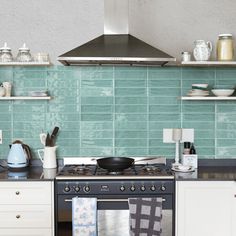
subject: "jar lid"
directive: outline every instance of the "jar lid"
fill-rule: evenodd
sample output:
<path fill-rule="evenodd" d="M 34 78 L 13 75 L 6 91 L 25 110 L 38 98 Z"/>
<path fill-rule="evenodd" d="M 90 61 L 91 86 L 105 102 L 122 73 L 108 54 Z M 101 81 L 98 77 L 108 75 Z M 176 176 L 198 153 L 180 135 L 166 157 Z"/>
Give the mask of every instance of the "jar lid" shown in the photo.
<path fill-rule="evenodd" d="M 11 48 L 8 47 L 6 42 L 5 42 L 3 47 L 1 48 L 0 49 L 0 50 L 4 51 L 3 50 L 7 51 L 11 51 Z"/>
<path fill-rule="evenodd" d="M 232 34 L 219 34 L 218 37 L 232 37 Z"/>
<path fill-rule="evenodd" d="M 26 47 L 26 43 L 25 42 L 21 48 L 19 48 L 19 51 L 30 51 L 30 49 Z"/>

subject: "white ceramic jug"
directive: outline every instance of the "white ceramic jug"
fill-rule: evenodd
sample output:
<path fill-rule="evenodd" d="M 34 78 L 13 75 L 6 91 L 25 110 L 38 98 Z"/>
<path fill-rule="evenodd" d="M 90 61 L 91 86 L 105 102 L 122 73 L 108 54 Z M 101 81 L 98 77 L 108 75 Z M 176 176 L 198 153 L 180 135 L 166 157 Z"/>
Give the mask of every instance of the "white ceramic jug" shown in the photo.
<path fill-rule="evenodd" d="M 39 157 L 43 164 L 43 168 L 55 168 L 57 167 L 56 156 L 56 150 L 57 146 L 52 146 L 54 147 L 46 147 L 43 149 L 39 149 L 38 152 Z"/>
<path fill-rule="evenodd" d="M 210 41 L 206 42 L 203 40 L 197 40 L 194 42 L 195 46 L 195 47 L 193 51 L 193 54 L 196 61 L 205 61 L 209 60 L 212 50 L 212 43 Z"/>

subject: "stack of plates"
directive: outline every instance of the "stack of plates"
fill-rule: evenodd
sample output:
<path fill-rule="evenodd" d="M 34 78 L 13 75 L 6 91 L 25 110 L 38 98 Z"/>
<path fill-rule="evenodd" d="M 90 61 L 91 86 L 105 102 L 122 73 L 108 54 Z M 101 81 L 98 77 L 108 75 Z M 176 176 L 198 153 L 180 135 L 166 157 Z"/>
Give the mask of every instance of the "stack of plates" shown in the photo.
<path fill-rule="evenodd" d="M 29 91 L 28 95 L 29 93 L 29 96 L 36 97 L 41 97 L 48 96 L 47 91 Z"/>
<path fill-rule="evenodd" d="M 190 90 L 187 95 L 190 96 L 208 96 L 209 95 L 209 91 L 206 91 L 197 89 L 195 90 Z"/>
<path fill-rule="evenodd" d="M 209 91 L 207 90 L 208 84 L 192 84 L 192 88 L 188 93 L 187 95 L 190 96 L 207 96 L 209 95 Z"/>

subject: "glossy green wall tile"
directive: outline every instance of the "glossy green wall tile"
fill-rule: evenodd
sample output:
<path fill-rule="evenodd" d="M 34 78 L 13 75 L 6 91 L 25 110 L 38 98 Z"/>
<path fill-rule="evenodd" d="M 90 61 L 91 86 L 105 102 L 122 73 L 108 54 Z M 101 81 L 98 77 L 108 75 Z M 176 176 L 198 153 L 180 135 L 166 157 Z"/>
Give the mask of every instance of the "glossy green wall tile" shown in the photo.
<path fill-rule="evenodd" d="M 36 153 L 37 149 L 42 148 L 39 138 L 40 131 L 51 132 L 53 127 L 57 125 L 61 128 L 57 141 L 58 149 L 57 158 L 83 156 L 141 156 L 162 155 L 170 158 L 174 158 L 175 148 L 173 144 L 166 144 L 162 142 L 163 128 L 195 128 L 195 146 L 200 158 L 236 158 L 236 103 L 232 101 L 181 101 L 178 97 L 187 93 L 193 83 L 208 83 L 210 87 L 217 85 L 236 86 L 236 68 L 196 68 L 166 67 L 96 66 L 69 67 L 57 66 L 50 67 L 0 67 L 0 82 L 9 81 L 13 83 L 13 95 L 28 95 L 28 91 L 41 91 L 48 90 L 53 99 L 49 101 L 0 101 L 0 127 L 3 131 L 3 143 L 0 147 L 0 158 L 5 159 L 9 149 L 8 145 L 15 139 L 20 139 L 31 146 L 34 158 L 38 158 Z"/>

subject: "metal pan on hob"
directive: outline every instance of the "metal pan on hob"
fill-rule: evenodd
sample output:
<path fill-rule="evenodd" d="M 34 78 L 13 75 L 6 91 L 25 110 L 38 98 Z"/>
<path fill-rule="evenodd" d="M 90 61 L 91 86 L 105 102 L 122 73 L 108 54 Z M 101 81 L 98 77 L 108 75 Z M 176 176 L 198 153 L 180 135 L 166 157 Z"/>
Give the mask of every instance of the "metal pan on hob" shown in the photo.
<path fill-rule="evenodd" d="M 142 158 L 138 160 L 132 159 L 134 158 L 126 157 L 104 157 L 106 158 L 102 158 L 96 159 L 97 163 L 100 168 L 105 169 L 110 172 L 121 172 L 126 169 L 131 167 L 134 163 L 142 161 L 153 160 L 157 158 L 157 157 Z"/>
<path fill-rule="evenodd" d="M 124 157 L 108 157 L 104 158 L 96 159 L 97 163 L 100 168 L 108 170 L 110 172 L 120 172 L 126 169 L 131 167 L 134 163 L 136 161 L 132 158 Z"/>

